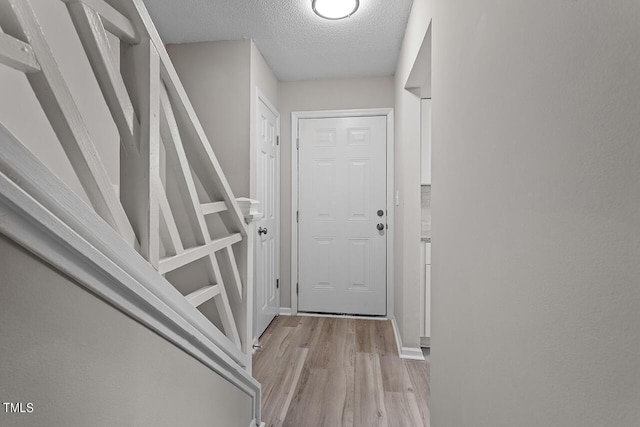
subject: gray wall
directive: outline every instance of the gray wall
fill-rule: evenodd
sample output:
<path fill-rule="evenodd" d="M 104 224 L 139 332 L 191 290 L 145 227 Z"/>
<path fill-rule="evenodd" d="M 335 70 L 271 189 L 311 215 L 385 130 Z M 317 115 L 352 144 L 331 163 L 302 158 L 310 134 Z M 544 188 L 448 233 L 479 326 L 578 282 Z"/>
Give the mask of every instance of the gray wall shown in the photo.
<path fill-rule="evenodd" d="M 432 415 L 433 427 L 640 426 L 640 121 L 640 3 L 636 1 L 529 1 L 462 0 L 436 2 L 434 15 L 433 102 Z"/>
<path fill-rule="evenodd" d="M 258 87 L 276 108 L 278 104 L 278 82 L 259 51 L 251 40 L 240 40 L 236 41 L 222 41 L 168 45 L 167 49 L 171 58 L 217 157 L 236 197 L 255 197 L 255 182 L 250 172 L 255 161 L 255 110 L 257 89 Z"/>
<path fill-rule="evenodd" d="M 250 85 L 251 40 L 239 40 L 168 45 L 167 50 L 199 119 L 236 197 L 250 195 L 250 177 L 249 173 L 250 157 Z"/>
<path fill-rule="evenodd" d="M 279 105 L 281 117 L 281 255 L 280 263 L 281 293 L 281 307 L 291 307 L 291 149 L 291 113 L 298 111 L 308 111 L 342 109 L 379 108 L 388 108 L 394 106 L 393 77 L 379 77 L 373 78 L 318 80 L 291 82 L 280 82 Z"/>
<path fill-rule="evenodd" d="M 403 347 L 420 347 L 420 303 L 419 299 L 420 273 L 423 263 L 420 259 L 421 205 L 420 174 L 421 170 L 420 123 L 420 97 L 404 89 L 431 20 L 433 0 L 414 0 L 397 65 L 394 84 L 395 96 L 395 185 L 399 195 L 399 205 L 396 209 L 395 225 L 394 310 Z"/>
<path fill-rule="evenodd" d="M 193 358 L 90 293 L 68 278 L 4 238 L 0 238 L 0 270 L 2 274 L 0 295 L 0 402 L 32 402 L 35 410 L 30 414 L 8 414 L 0 406 L 0 425 L 5 426 L 226 426 L 246 427 L 250 424 L 251 405 L 250 398 Z"/>

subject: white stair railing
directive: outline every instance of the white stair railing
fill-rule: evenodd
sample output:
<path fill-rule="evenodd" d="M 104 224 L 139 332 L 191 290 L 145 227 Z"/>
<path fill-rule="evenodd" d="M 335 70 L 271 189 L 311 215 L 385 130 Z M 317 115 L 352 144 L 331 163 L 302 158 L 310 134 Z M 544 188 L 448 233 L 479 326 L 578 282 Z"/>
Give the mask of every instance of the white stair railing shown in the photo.
<path fill-rule="evenodd" d="M 28 0 L 0 0 L 0 63 L 24 72 L 86 193 L 93 209 L 130 247 L 135 249 L 156 271 L 177 288 L 192 307 L 195 315 L 207 317 L 211 328 L 221 329 L 227 342 L 216 342 L 219 348 L 249 372 L 251 368 L 252 320 L 252 249 L 251 234 L 234 196 L 142 0 L 64 0 L 119 134 L 121 150 L 120 163 L 120 195 L 115 192 L 101 160 Z M 186 290 L 179 279 L 188 271 L 193 276 L 205 278 L 200 286 Z M 120 39 L 119 48 L 110 45 L 109 33 Z M 13 159 L 3 158 L 1 164 L 6 174 Z M 5 138 L 4 144 L 20 144 L 13 138 Z M 256 417 L 259 421 L 259 398 Z"/>
<path fill-rule="evenodd" d="M 16 0 L 12 1 L 2 0 L 0 4 L 0 26 L 5 33 L 0 35 L 0 62 L 25 73 L 28 80 L 81 183 L 96 212 L 133 246 L 135 241 L 134 232 L 119 200 L 112 187 L 104 167 L 85 126 L 81 115 L 66 84 L 29 3 Z"/>

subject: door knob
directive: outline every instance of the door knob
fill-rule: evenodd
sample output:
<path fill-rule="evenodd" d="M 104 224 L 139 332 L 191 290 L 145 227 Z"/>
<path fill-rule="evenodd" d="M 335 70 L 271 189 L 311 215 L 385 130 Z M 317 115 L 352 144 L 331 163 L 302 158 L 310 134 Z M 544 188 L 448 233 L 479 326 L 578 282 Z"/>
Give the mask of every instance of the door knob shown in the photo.
<path fill-rule="evenodd" d="M 265 227 L 266 228 L 260 227 L 258 229 L 258 234 L 260 235 L 264 234 L 266 235 L 268 231 L 269 230 Z"/>
<path fill-rule="evenodd" d="M 377 230 L 381 231 L 384 230 L 384 225 L 382 223 L 378 223 L 376 227 L 377 229 Z"/>

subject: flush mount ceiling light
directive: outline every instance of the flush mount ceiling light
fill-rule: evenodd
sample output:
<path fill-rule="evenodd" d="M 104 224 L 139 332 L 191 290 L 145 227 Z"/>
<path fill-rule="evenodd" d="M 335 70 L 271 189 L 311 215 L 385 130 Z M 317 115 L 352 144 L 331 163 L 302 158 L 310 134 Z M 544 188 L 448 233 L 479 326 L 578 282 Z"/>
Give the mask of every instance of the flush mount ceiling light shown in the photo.
<path fill-rule="evenodd" d="M 359 6 L 359 0 L 312 0 L 312 9 L 320 17 L 331 20 L 337 20 L 349 17 L 355 13 Z"/>

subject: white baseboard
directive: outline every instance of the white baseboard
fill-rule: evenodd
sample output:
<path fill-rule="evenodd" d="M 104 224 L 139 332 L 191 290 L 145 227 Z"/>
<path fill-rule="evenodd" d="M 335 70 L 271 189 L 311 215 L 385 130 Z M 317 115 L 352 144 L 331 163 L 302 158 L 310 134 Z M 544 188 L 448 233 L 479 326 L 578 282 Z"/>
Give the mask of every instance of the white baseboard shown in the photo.
<path fill-rule="evenodd" d="M 421 348 L 411 347 L 402 347 L 401 351 L 400 358 L 403 359 L 417 360 L 424 361 L 425 359 Z"/>
<path fill-rule="evenodd" d="M 401 337 L 396 320 L 393 317 L 391 320 L 396 341 L 397 349 L 398 354 L 401 359 L 420 360 L 425 360 L 424 356 L 420 347 L 408 347 L 402 346 L 402 341 Z"/>
<path fill-rule="evenodd" d="M 292 309 L 289 307 L 281 307 L 280 310 L 279 314 L 283 316 L 291 316 L 292 314 Z"/>

